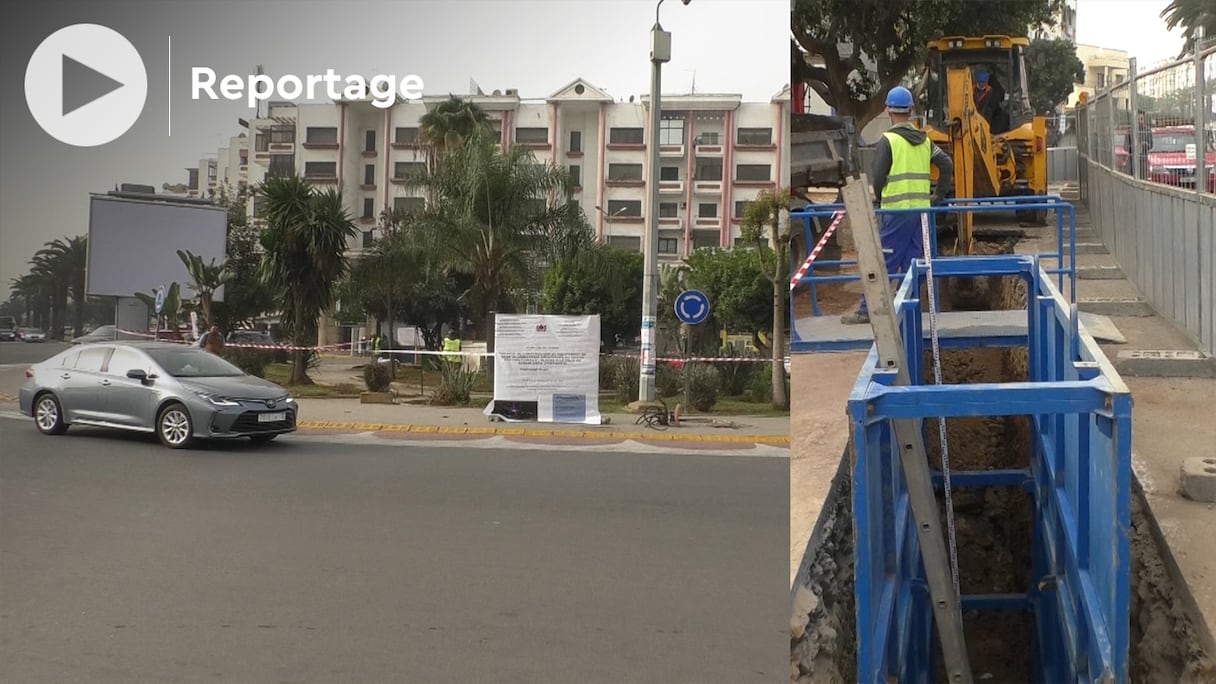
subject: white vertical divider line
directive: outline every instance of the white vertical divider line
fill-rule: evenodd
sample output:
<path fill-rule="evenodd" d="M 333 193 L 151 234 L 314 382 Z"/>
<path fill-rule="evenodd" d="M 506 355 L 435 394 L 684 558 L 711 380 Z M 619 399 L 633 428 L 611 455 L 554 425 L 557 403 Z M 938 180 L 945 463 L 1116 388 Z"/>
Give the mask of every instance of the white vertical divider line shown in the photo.
<path fill-rule="evenodd" d="M 171 137 L 172 123 L 172 68 L 171 45 L 171 35 L 168 36 L 167 61 L 167 83 L 168 87 L 167 98 L 168 128 L 168 137 Z"/>

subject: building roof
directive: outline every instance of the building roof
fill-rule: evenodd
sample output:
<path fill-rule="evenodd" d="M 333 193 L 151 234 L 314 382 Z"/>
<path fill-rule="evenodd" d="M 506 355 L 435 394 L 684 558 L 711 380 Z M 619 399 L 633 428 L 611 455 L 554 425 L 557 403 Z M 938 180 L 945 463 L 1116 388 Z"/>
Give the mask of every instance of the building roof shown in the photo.
<path fill-rule="evenodd" d="M 561 87 L 547 98 L 547 102 L 602 102 L 611 103 L 615 100 L 611 95 L 580 77 Z"/>
<path fill-rule="evenodd" d="M 737 93 L 727 94 L 696 93 L 698 94 L 668 95 L 662 95 L 662 104 L 664 109 L 695 111 L 732 111 L 738 108 L 742 101 L 742 95 Z M 643 95 L 639 100 L 645 106 L 649 101 L 649 95 Z"/>

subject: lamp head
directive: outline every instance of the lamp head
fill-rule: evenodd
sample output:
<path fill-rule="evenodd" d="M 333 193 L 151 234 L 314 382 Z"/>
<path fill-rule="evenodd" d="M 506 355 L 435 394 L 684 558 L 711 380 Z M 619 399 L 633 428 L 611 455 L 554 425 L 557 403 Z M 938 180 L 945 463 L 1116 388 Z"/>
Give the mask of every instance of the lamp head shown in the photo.
<path fill-rule="evenodd" d="M 682 0 L 682 4 L 686 6 L 690 4 L 691 0 Z"/>

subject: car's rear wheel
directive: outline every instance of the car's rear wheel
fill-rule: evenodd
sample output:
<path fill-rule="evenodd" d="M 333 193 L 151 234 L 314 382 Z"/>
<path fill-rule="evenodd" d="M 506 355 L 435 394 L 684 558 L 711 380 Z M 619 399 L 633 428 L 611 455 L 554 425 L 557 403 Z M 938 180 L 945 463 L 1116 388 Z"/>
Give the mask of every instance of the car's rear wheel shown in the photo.
<path fill-rule="evenodd" d="M 265 434 L 263 435 L 253 435 L 249 437 L 252 442 L 256 444 L 264 444 L 274 440 L 278 435 L 276 434 Z"/>
<path fill-rule="evenodd" d="M 189 412 L 183 405 L 174 403 L 166 406 L 159 412 L 156 427 L 156 433 L 162 444 L 170 448 L 177 449 L 188 447 L 193 440 L 193 426 Z"/>
<path fill-rule="evenodd" d="M 68 426 L 64 420 L 62 408 L 56 396 L 48 392 L 35 397 L 33 412 L 36 426 L 41 433 L 49 435 L 61 435 L 67 430 Z"/>

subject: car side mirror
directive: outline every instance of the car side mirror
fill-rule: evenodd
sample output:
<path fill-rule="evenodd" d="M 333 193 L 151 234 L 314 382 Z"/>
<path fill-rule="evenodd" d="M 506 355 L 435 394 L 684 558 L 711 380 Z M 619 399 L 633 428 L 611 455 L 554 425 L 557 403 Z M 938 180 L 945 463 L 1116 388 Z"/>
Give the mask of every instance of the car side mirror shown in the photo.
<path fill-rule="evenodd" d="M 149 381 L 149 377 L 145 371 L 141 369 L 130 369 L 126 375 L 128 378 L 137 380 L 145 384 Z"/>

